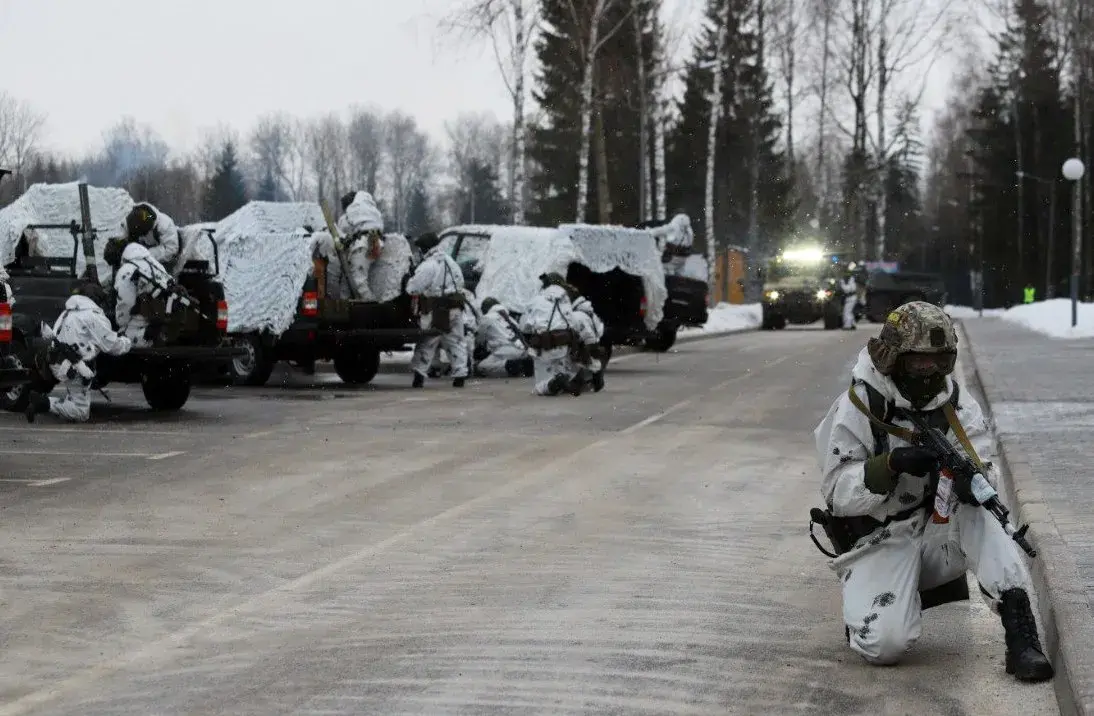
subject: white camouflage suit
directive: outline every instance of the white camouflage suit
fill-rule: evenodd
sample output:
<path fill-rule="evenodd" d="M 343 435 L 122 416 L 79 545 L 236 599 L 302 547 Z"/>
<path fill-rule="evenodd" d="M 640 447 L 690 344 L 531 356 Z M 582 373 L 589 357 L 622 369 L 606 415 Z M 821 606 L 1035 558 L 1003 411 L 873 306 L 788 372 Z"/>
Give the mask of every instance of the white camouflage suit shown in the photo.
<path fill-rule="evenodd" d="M 63 397 L 49 397 L 49 412 L 69 421 L 86 422 L 90 417 L 90 389 L 95 373 L 90 364 L 99 354 L 122 355 L 128 352 L 133 345 L 129 339 L 116 333 L 104 311 L 91 298 L 75 294 L 67 299 L 63 311 L 52 328 L 43 325 L 42 335 L 76 349 L 83 360 L 74 365 L 67 359 L 57 364 L 50 364 L 50 369 L 64 391 Z"/>
<path fill-rule="evenodd" d="M 685 214 L 676 214 L 668 224 L 650 230 L 657 239 L 662 251 L 672 248 L 675 252 L 669 261 L 664 264 L 665 275 L 682 275 L 687 259 L 687 254 L 694 242 L 694 234 L 689 217 Z"/>
<path fill-rule="evenodd" d="M 376 300 L 369 281 L 370 270 L 383 248 L 382 234 L 384 226 L 382 217 L 371 194 L 364 191 L 358 191 L 335 226 L 345 241 L 366 232 L 375 231 L 381 234 L 376 238 L 363 236 L 351 242 L 348 249 L 342 254 L 346 264 L 344 272 L 351 284 L 359 300 L 368 301 Z"/>
<path fill-rule="evenodd" d="M 166 214 L 148 202 L 140 202 L 135 207 L 144 206 L 152 210 L 156 217 L 155 223 L 152 230 L 139 236 L 130 236 L 129 239 L 138 243 L 148 250 L 153 259 L 163 264 L 169 263 L 177 258 L 180 248 L 179 231 L 174 221 Z"/>
<path fill-rule="evenodd" d="M 476 344 L 488 351 L 488 355 L 476 365 L 478 372 L 487 377 L 508 377 L 506 363 L 511 360 L 519 360 L 527 357 L 529 352 L 518 332 L 515 322 L 508 315 L 507 309 L 499 303 L 491 307 L 483 316 L 477 333 Z"/>
<path fill-rule="evenodd" d="M 116 294 L 115 319 L 119 331 L 131 340 L 134 345 L 144 347 L 153 343 L 144 335 L 149 323 L 144 316 L 134 314 L 133 309 L 137 304 L 139 296 L 152 293 L 158 288 L 167 288 L 170 284 L 170 273 L 153 257 L 148 249 L 137 243 L 129 243 L 121 254 L 121 262 L 114 278 L 113 284 Z"/>
<path fill-rule="evenodd" d="M 843 584 L 843 618 L 849 630 L 851 648 L 873 664 L 895 664 L 920 636 L 921 605 L 919 591 L 947 584 L 971 570 L 994 600 L 1011 587 L 1029 589 L 1029 575 L 1015 543 L 985 508 L 958 503 L 946 525 L 930 521 L 931 505 L 905 520 L 892 522 L 858 541 L 852 550 L 829 562 Z M 852 404 L 845 391 L 815 430 L 816 446 L 823 476 L 822 494 L 835 517 L 868 515 L 881 522 L 921 502 L 930 478 L 901 474 L 895 490 L 887 495 L 874 494 L 864 486 L 864 462 L 875 453 L 870 420 Z M 960 384 L 957 416 L 979 457 L 985 461 L 993 454 L 993 446 L 981 408 L 964 386 Z M 899 408 L 911 407 L 890 379 L 878 372 L 864 347 L 853 370 L 853 378 L 867 382 Z M 921 409 L 928 412 L 945 404 L 952 394 L 955 377 L 949 376 L 946 389 Z M 889 436 L 889 450 L 909 445 L 895 436 Z M 869 404 L 865 389 L 859 384 L 854 389 L 865 405 Z M 989 468 L 985 476 L 994 487 L 998 483 L 994 468 Z M 893 420 L 894 425 L 911 430 L 909 422 Z M 961 449 L 951 431 L 950 440 Z"/>
<path fill-rule="evenodd" d="M 577 330 L 576 319 L 567 292 L 561 286 L 549 285 L 533 298 L 526 311 L 522 314 L 519 329 L 524 334 L 543 334 L 557 330 Z M 574 377 L 580 369 L 572 362 L 569 345 L 543 350 L 535 349 L 533 354 L 534 362 L 534 393 L 542 396 L 551 394 L 549 385 L 556 375 L 565 375 L 569 380 Z"/>
<path fill-rule="evenodd" d="M 443 334 L 422 339 L 415 347 L 411 362 L 411 371 L 426 378 L 438 348 L 443 347 L 449 357 L 454 378 L 466 378 L 468 374 L 467 336 L 464 329 L 464 310 L 460 308 L 450 308 L 449 313 L 451 328 Z M 407 283 L 406 292 L 410 295 L 434 299 L 448 295 L 461 293 L 464 287 L 462 271 L 456 262 L 445 251 L 434 250 L 425 257 Z M 432 312 L 425 312 L 419 318 L 421 328 L 426 331 L 432 327 Z"/>
<path fill-rule="evenodd" d="M 575 323 L 574 327 L 583 343 L 587 346 L 596 346 L 604 335 L 604 325 L 602 321 L 596 314 L 591 302 L 583 296 L 579 296 L 571 305 L 573 310 Z M 601 362 L 594 357 L 589 368 L 592 372 L 599 372 L 602 368 Z"/>
<path fill-rule="evenodd" d="M 465 339 L 467 346 L 467 355 L 470 360 L 474 353 L 476 334 L 478 330 L 480 316 L 475 304 L 475 295 L 465 287 L 461 292 L 466 300 L 463 310 L 463 323 Z M 437 350 L 430 368 L 439 374 L 451 369 L 451 361 L 449 357 L 446 363 L 447 351 Z"/>
<path fill-rule="evenodd" d="M 858 301 L 858 295 L 857 284 L 853 276 L 848 276 L 840 281 L 839 287 L 843 297 L 842 313 L 843 329 L 849 329 L 855 327 L 855 323 L 854 310 Z"/>

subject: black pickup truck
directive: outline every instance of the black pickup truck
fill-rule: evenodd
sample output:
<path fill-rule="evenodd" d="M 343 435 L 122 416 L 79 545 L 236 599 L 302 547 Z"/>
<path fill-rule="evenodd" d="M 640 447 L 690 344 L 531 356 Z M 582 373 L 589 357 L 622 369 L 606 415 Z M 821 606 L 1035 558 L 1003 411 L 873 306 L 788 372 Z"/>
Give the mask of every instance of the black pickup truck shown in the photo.
<path fill-rule="evenodd" d="M 866 300 L 865 315 L 871 321 L 877 323 L 883 322 L 888 314 L 898 306 L 914 301 L 924 301 L 942 307 L 946 304 L 948 294 L 943 277 L 937 274 L 908 272 L 884 272 L 879 270 L 870 272 L 866 281 Z"/>
<path fill-rule="evenodd" d="M 316 253 L 313 273 L 306 279 L 294 321 L 285 332 L 277 336 L 266 333 L 235 336 L 235 343 L 245 349 L 246 354 L 232 363 L 233 380 L 238 384 L 256 386 L 266 384 L 277 361 L 289 361 L 311 372 L 317 360 L 332 360 L 336 374 L 345 384 L 362 385 L 369 383 L 378 372 L 381 352 L 402 350 L 437 331 L 420 329 L 410 296 L 404 292 L 409 275 L 403 277 L 403 292 L 393 300 L 383 303 L 327 297 L 325 260 Z"/>
<path fill-rule="evenodd" d="M 193 301 L 193 306 L 179 308 L 169 319 L 168 339 L 148 347 L 135 347 L 122 356 L 100 355 L 96 360 L 97 375 L 92 387 L 101 388 L 112 382 L 140 383 L 145 399 L 154 411 L 175 411 L 181 409 L 189 399 L 193 376 L 222 369 L 243 352 L 226 342 L 227 306 L 222 285 L 215 279 L 207 261 L 189 261 L 180 273 L 178 281 Z M 86 185 L 80 184 L 81 223 L 30 225 L 26 229 L 47 230 L 67 230 L 72 234 L 74 247 L 71 257 L 33 257 L 17 250 L 15 260 L 6 267 L 12 291 L 18 297 L 12 310 L 11 349 L 17 368 L 32 366 L 34 354 L 42 347 L 41 324 L 53 325 L 74 289 L 88 278 L 77 275 L 77 258 L 82 242 L 89 267 L 95 263 L 94 243 L 97 232 L 91 225 Z M 29 382 L 10 390 L 0 398 L 0 405 L 14 411 L 24 411 L 31 388 L 47 391 L 53 386 L 32 370 Z M 112 290 L 107 292 L 112 303 L 116 297 Z M 113 321 L 112 306 L 105 309 Z"/>

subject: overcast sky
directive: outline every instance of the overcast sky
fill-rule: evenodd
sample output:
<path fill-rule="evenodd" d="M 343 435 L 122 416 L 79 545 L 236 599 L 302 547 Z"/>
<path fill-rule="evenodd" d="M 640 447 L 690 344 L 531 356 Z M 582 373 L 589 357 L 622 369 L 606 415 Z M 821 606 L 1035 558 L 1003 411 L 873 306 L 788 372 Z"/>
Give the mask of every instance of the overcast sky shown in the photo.
<path fill-rule="evenodd" d="M 175 148 L 193 146 L 203 129 L 224 122 L 246 132 L 258 115 L 270 110 L 286 110 L 303 117 L 361 104 L 408 111 L 432 134 L 441 139 L 445 121 L 464 111 L 488 111 L 506 119 L 511 106 L 488 44 L 467 47 L 437 31 L 438 20 L 454 2 L 449 0 L 0 0 L 0 61 L 4 79 L 0 87 L 48 114 L 46 144 L 59 150 L 78 152 L 100 145 L 103 130 L 126 114 L 152 126 Z M 701 12 L 703 0 L 666 0 L 666 14 L 696 18 Z M 938 106 L 946 96 L 944 67 L 926 98 L 928 107 Z"/>

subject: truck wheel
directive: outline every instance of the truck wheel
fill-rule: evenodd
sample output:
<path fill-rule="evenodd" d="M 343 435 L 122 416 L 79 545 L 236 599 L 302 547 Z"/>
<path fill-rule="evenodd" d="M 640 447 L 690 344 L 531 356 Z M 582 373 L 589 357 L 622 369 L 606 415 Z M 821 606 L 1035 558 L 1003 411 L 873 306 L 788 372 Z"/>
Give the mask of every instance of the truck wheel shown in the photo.
<path fill-rule="evenodd" d="M 237 385 L 254 386 L 260 386 L 265 385 L 273 371 L 275 363 L 271 358 L 269 349 L 264 345 L 260 336 L 255 334 L 248 334 L 235 339 L 235 344 L 246 349 L 248 354 L 232 361 L 230 371 L 233 383 Z"/>
<path fill-rule="evenodd" d="M 834 310 L 826 310 L 824 314 L 824 330 L 832 330 L 842 328 L 842 316 Z"/>
<path fill-rule="evenodd" d="M 9 412 L 24 413 L 28 407 L 31 384 L 23 384 L 0 394 L 0 407 Z M 16 334 L 13 338 L 8 359 L 12 368 L 25 368 L 23 357 L 28 355 L 27 345 L 21 334 Z"/>
<path fill-rule="evenodd" d="M 154 411 L 172 412 L 180 409 L 187 403 L 191 390 L 191 377 L 188 369 L 173 367 L 159 367 L 146 370 L 141 375 L 141 387 L 147 402 Z"/>
<path fill-rule="evenodd" d="M 380 353 L 377 349 L 363 348 L 346 348 L 342 349 L 335 355 L 333 363 L 336 373 L 344 383 L 352 385 L 363 385 L 369 383 L 379 371 Z"/>
<path fill-rule="evenodd" d="M 657 327 L 656 333 L 646 339 L 645 346 L 648 350 L 656 352 L 666 352 L 675 344 L 677 337 L 678 325 L 674 323 L 663 323 Z"/>
<path fill-rule="evenodd" d="M 787 324 L 787 319 L 783 316 L 776 316 L 771 318 L 771 328 L 775 330 L 784 330 Z"/>

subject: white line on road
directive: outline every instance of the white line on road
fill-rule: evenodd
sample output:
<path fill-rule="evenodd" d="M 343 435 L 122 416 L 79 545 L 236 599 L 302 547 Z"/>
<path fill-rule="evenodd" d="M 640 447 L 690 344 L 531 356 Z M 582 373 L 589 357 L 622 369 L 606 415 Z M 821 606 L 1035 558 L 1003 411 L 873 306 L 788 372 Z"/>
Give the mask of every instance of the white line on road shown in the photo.
<path fill-rule="evenodd" d="M 42 487 L 62 483 L 70 480 L 72 478 L 63 477 L 59 478 L 55 478 L 43 480 L 33 481 L 28 484 L 33 487 Z"/>
<path fill-rule="evenodd" d="M 267 436 L 273 434 L 278 431 L 274 430 L 265 430 L 263 431 L 254 432 L 243 435 L 244 439 L 249 439 Z"/>
<path fill-rule="evenodd" d="M 160 460 L 181 455 L 185 453 L 185 451 L 173 451 L 147 456 L 147 459 L 152 460 Z"/>
<path fill-rule="evenodd" d="M 619 434 L 629 434 L 658 421 L 690 405 L 696 398 L 689 398 L 673 405 L 663 411 L 650 416 L 622 430 Z M 710 388 L 709 392 L 716 392 L 735 382 L 752 377 L 762 371 L 779 364 L 790 358 L 789 354 L 772 360 L 756 370 L 746 372 L 721 382 Z"/>
<path fill-rule="evenodd" d="M 3 454 L 8 456 L 15 455 L 68 456 L 91 457 L 117 457 L 140 458 L 148 458 L 152 456 L 147 453 L 98 452 L 74 451 L 27 450 L 16 450 L 4 448 Z"/>
<path fill-rule="evenodd" d="M 136 430 L 118 430 L 102 429 L 97 427 L 81 428 L 35 428 L 4 425 L 3 433 L 20 432 L 32 432 L 39 434 L 55 432 L 60 433 L 82 433 L 90 435 L 97 435 L 101 434 L 131 436 L 153 435 L 176 436 L 192 435 L 192 431 L 166 431 Z"/>

